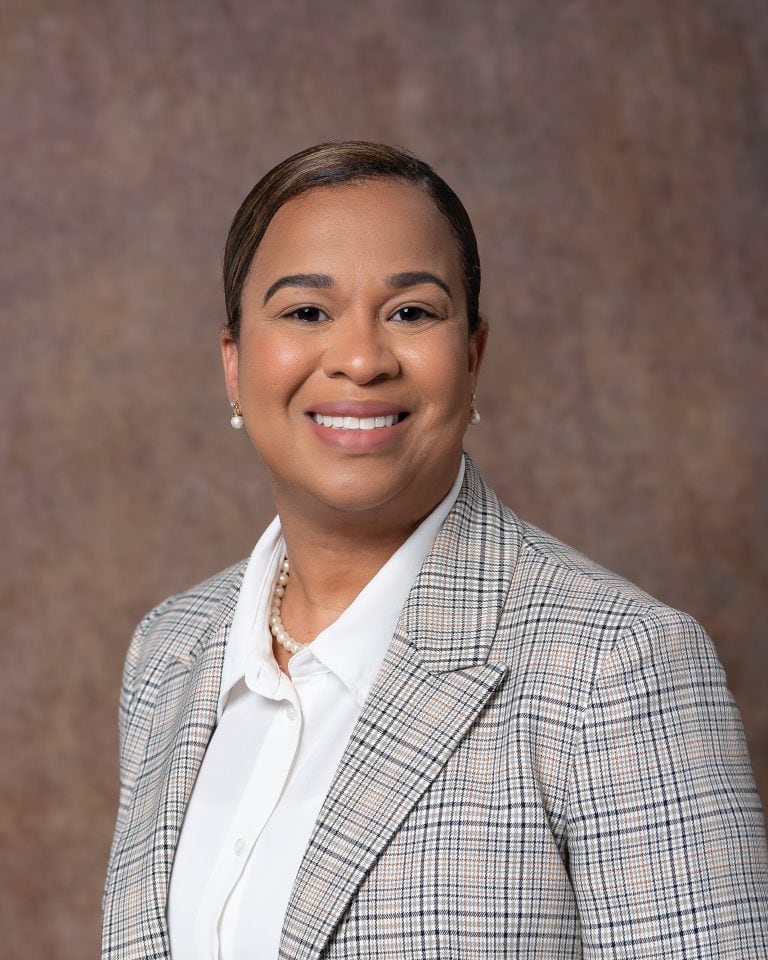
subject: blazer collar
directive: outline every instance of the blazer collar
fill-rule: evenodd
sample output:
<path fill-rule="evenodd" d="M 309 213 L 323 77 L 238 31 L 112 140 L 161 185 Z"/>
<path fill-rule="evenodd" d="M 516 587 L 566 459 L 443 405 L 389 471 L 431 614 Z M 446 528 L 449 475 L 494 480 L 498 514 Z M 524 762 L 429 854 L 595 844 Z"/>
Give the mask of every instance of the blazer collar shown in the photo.
<path fill-rule="evenodd" d="M 520 522 L 513 513 L 503 506 L 477 469 L 470 456 L 465 452 L 465 477 L 461 491 L 417 577 L 402 613 L 397 632 L 410 639 L 417 650 L 426 669 L 438 673 L 484 663 L 495 634 L 520 550 L 522 535 Z"/>

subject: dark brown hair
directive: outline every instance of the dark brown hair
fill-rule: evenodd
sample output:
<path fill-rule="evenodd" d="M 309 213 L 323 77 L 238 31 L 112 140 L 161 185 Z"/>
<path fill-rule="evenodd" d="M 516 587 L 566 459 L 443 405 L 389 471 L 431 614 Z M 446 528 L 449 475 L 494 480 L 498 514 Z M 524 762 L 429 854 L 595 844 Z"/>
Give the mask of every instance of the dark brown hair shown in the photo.
<path fill-rule="evenodd" d="M 449 222 L 455 236 L 462 265 L 470 334 L 474 333 L 480 325 L 479 302 L 481 272 L 475 234 L 468 214 L 454 191 L 429 165 L 402 149 L 378 143 L 362 141 L 339 141 L 312 146 L 288 158 L 267 173 L 250 192 L 236 213 L 229 231 L 224 254 L 223 275 L 228 330 L 233 339 L 239 340 L 242 290 L 255 254 L 273 217 L 286 202 L 315 188 L 334 186 L 380 178 L 406 181 L 423 190 Z"/>

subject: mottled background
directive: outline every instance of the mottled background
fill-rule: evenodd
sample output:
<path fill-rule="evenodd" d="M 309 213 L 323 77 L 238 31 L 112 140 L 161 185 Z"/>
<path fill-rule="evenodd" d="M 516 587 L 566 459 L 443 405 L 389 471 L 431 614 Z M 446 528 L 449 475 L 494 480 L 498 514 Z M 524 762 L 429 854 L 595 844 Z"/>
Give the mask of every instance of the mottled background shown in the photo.
<path fill-rule="evenodd" d="M 469 448 L 502 495 L 519 513 L 702 620 L 717 644 L 744 719 L 762 796 L 768 798 L 767 479 L 768 11 L 763 0 L 464 0 L 152 2 L 148 0 L 5 0 L 0 11 L 0 310 L 2 637 L 0 668 L 2 743 L 0 926 L 4 957 L 81 958 L 97 955 L 100 890 L 116 802 L 116 705 L 122 657 L 134 623 L 154 602 L 247 554 L 271 512 L 264 475 L 244 436 L 230 430 L 216 347 L 223 311 L 218 269 L 226 228 L 239 201 L 265 169 L 295 150 L 324 139 L 356 137 L 406 144 L 437 167 L 462 196 L 476 223 L 485 269 L 483 307 L 492 325 L 492 343 L 479 395 L 484 422 L 471 433 Z"/>

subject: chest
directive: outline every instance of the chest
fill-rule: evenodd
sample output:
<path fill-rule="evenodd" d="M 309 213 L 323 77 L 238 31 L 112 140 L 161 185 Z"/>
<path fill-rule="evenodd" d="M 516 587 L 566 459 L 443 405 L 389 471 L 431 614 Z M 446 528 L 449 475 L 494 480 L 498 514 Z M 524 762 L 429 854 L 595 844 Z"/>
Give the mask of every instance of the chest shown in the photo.
<path fill-rule="evenodd" d="M 503 702 L 487 709 L 410 811 L 348 901 L 323 957 L 355 959 L 365 955 L 402 960 L 427 960 L 433 958 L 545 957 L 556 960 L 581 956 L 577 907 L 568 872 L 565 824 L 557 781 L 561 771 L 547 770 L 548 784 L 541 780 L 542 769 L 550 760 L 538 750 L 525 716 L 507 712 Z M 317 909 L 322 910 L 323 890 L 317 886 Z"/>

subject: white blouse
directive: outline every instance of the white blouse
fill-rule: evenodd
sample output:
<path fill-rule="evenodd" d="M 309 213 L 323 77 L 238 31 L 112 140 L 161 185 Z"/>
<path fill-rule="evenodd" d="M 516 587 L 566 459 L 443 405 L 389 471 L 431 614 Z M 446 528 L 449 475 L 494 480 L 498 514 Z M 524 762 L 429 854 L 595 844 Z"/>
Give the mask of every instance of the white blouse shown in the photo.
<path fill-rule="evenodd" d="M 411 587 L 442 524 L 458 496 L 464 473 L 463 459 L 451 491 L 381 569 L 339 618 L 290 660 L 290 677 L 281 672 L 273 656 L 268 620 L 272 590 L 285 549 L 278 517 L 267 528 L 251 555 L 240 592 L 225 657 L 219 701 L 219 722 L 210 741 L 187 809 L 173 866 L 167 910 L 173 960 L 239 960 L 247 957 L 276 958 L 292 886 L 318 814 L 351 733 L 380 666 Z"/>

